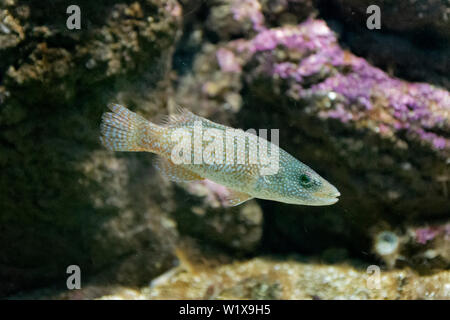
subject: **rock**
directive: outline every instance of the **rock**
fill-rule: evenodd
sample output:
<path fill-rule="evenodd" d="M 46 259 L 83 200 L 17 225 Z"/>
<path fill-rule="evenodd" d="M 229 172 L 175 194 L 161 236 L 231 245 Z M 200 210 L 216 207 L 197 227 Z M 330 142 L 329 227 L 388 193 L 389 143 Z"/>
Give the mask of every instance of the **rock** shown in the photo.
<path fill-rule="evenodd" d="M 182 235 L 189 235 L 210 244 L 216 244 L 226 250 L 229 250 L 235 254 L 243 254 L 253 252 L 260 244 L 262 233 L 262 212 L 260 206 L 253 200 L 247 202 L 240 206 L 228 208 L 226 202 L 227 191 L 226 188 L 209 180 L 190 182 L 184 189 L 177 188 L 177 207 L 173 212 L 173 217 L 177 220 L 178 229 Z"/>
<path fill-rule="evenodd" d="M 74 299 L 145 299 L 149 298 L 260 299 L 443 299 L 449 297 L 448 250 L 448 168 L 450 155 L 449 116 L 447 25 L 434 11 L 441 3 L 418 0 L 419 6 L 405 10 L 407 16 L 423 15 L 419 20 L 411 19 L 396 25 L 395 11 L 404 7 L 407 1 L 382 3 L 383 29 L 381 33 L 358 32 L 339 10 L 348 6 L 366 26 L 361 1 L 332 1 L 338 10 L 331 16 L 322 1 L 296 0 L 256 0 L 208 2 L 181 0 L 186 13 L 176 1 L 147 0 L 105 3 L 80 2 L 89 19 L 82 19 L 81 31 L 68 31 L 65 26 L 65 7 L 64 1 L 54 1 L 54 5 L 8 0 L 0 12 L 0 187 L 0 296 L 54 285 L 46 289 L 24 293 L 14 297 Z M 121 102 L 149 119 L 175 110 L 177 103 L 204 117 L 237 128 L 280 128 L 280 146 L 308 165 L 338 187 L 342 195 L 337 205 L 326 207 L 297 206 L 254 199 L 236 208 L 226 208 L 224 189 L 207 181 L 176 185 L 161 177 L 152 166 L 153 155 L 107 152 L 98 142 L 100 118 L 107 102 Z M 82 267 L 82 291 L 66 291 L 66 267 L 74 263 Z M 378 262 L 382 269 L 379 290 L 367 287 L 374 284 L 364 267 Z M 304 261 L 250 257 L 261 252 L 271 254 L 299 253 Z M 184 247 L 193 241 L 200 247 L 194 263 Z M 438 34 L 421 44 L 410 38 L 421 28 L 422 38 Z M 382 43 L 379 51 L 362 44 L 376 39 Z M 329 26 L 341 31 L 341 43 Z M 316 264 L 313 259 L 335 265 Z M 433 53 L 429 52 L 428 43 L 433 43 Z M 343 49 L 348 44 L 354 53 Z M 328 20 L 316 19 L 318 13 Z"/>
<path fill-rule="evenodd" d="M 385 270 L 376 265 L 362 265 L 356 267 L 345 264 L 326 265 L 309 260 L 300 261 L 294 257 L 283 259 L 271 257 L 258 257 L 242 261 L 226 259 L 217 260 L 218 255 L 207 254 L 203 251 L 196 251 L 192 248 L 182 254 L 178 253 L 180 265 L 169 270 L 152 281 L 149 286 L 133 287 L 126 286 L 90 284 L 80 290 L 57 292 L 49 290 L 43 290 L 18 297 L 24 299 L 40 298 L 49 299 L 109 299 L 118 300 L 177 299 L 208 299 L 231 300 L 247 299 L 264 300 L 297 300 L 301 299 L 326 300 L 352 299 L 359 300 L 374 299 L 378 300 L 435 299 L 450 299 L 450 271 L 440 270 L 431 275 L 421 275 L 408 268 L 400 268 L 393 270 Z"/>
<path fill-rule="evenodd" d="M 374 65 L 388 71 L 391 75 L 405 79 L 409 81 L 421 81 L 440 86 L 448 90 L 450 89 L 450 82 L 447 75 L 450 73 L 450 65 L 449 61 L 450 53 L 450 47 L 448 43 L 436 40 L 434 43 L 430 40 L 424 40 L 425 43 L 416 43 L 417 39 L 408 39 L 397 34 L 385 33 L 375 33 L 368 30 L 363 32 L 356 32 L 352 30 L 344 29 L 340 36 L 342 42 L 352 50 L 352 52 L 360 56 L 364 57 Z"/>
<path fill-rule="evenodd" d="M 450 71 L 450 48 L 448 40 L 450 36 L 449 28 L 450 22 L 448 5 L 441 1 L 414 1 L 404 0 L 392 2 L 372 1 L 335 0 L 318 2 L 321 14 L 335 30 L 339 30 L 339 39 L 343 45 L 350 48 L 352 52 L 367 59 L 376 66 L 388 71 L 392 75 L 412 81 L 424 81 L 450 89 L 450 82 L 447 75 Z M 365 12 L 369 5 L 379 5 L 381 15 L 381 30 L 369 30 L 366 26 L 366 21 L 370 15 Z"/>
<path fill-rule="evenodd" d="M 131 155 L 127 157 L 105 151 L 98 141 L 100 117 L 108 102 L 115 101 L 139 105 L 143 114 L 150 115 L 164 112 L 163 106 L 169 89 L 157 87 L 168 78 L 170 61 L 181 20 L 181 9 L 176 1 L 151 0 L 131 3 L 96 3 L 82 0 L 82 31 L 70 31 L 66 29 L 66 1 L 55 1 L 51 7 L 44 3 L 31 5 L 20 1 L 10 1 L 1 9 L 0 84 L 0 165 L 3 173 L 0 179 L 0 244 L 0 296 L 56 282 L 61 288 L 65 288 L 66 268 L 73 263 L 80 266 L 85 281 L 90 275 L 103 271 L 119 283 L 142 284 L 173 265 L 173 250 L 177 237 L 176 225 L 164 209 L 164 196 L 150 196 L 145 190 L 157 190 L 158 180 L 153 179 L 154 173 L 148 155 Z M 158 103 L 140 103 L 149 93 L 164 98 Z M 55 19 L 49 20 L 50 12 Z"/>
<path fill-rule="evenodd" d="M 265 299 L 287 299 L 291 300 L 306 299 L 323 300 L 338 299 L 446 299 L 450 298 L 450 271 L 442 271 L 430 276 L 421 276 L 408 270 L 382 271 L 376 280 L 371 272 L 344 265 L 324 265 L 312 263 L 303 263 L 292 260 L 280 260 L 265 258 L 255 258 L 248 261 L 222 265 L 208 270 L 198 270 L 194 273 L 181 270 L 162 283 L 152 288 L 145 288 L 141 291 L 150 299 L 168 299 L 175 297 L 182 299 Z"/>
<path fill-rule="evenodd" d="M 151 119 L 172 110 L 171 61 L 182 20 L 181 7 L 176 1 L 149 0 L 144 2 L 100 4 L 82 4 L 82 13 L 89 13 L 89 19 L 82 19 L 81 31 L 68 31 L 65 26 L 65 15 L 58 16 L 55 21 L 46 21 L 50 9 L 44 5 L 28 6 L 12 0 L 1 12 L 3 22 L 2 45 L 0 49 L 0 69 L 5 76 L 0 84 L 0 141 L 0 165 L 6 172 L 0 180 L 2 217 L 0 243 L 4 244 L 0 256 L 0 296 L 55 283 L 59 289 L 65 289 L 66 268 L 73 263 L 81 267 L 84 282 L 94 277 L 96 286 L 106 286 L 111 283 L 136 286 L 144 283 L 173 266 L 179 233 L 208 239 L 225 249 L 247 254 L 258 246 L 261 235 L 261 210 L 255 202 L 233 211 L 202 200 L 203 195 L 198 195 L 193 203 L 174 196 L 184 191 L 165 181 L 152 166 L 153 155 L 112 153 L 105 150 L 98 141 L 100 120 L 108 102 L 117 101 Z M 65 2 L 56 2 L 51 10 L 66 12 Z M 238 105 L 240 96 L 229 96 L 230 103 Z M 194 197 L 185 190 L 184 197 Z M 205 216 L 198 215 L 203 209 Z"/>
<path fill-rule="evenodd" d="M 418 227 L 412 226 L 407 227 L 405 232 L 401 232 L 383 231 L 377 234 L 374 240 L 374 253 L 378 255 L 386 264 L 389 268 L 409 266 L 425 274 L 431 274 L 440 270 L 450 268 L 450 223 L 438 224 Z"/>
<path fill-rule="evenodd" d="M 181 101 L 191 109 L 203 111 L 203 115 L 215 121 L 242 128 L 280 128 L 280 146 L 311 167 L 340 189 L 342 196 L 338 204 L 331 207 L 294 206 L 264 201 L 260 201 L 264 214 L 264 231 L 262 240 L 266 250 L 283 251 L 299 251 L 306 254 L 323 254 L 330 246 L 337 250 L 346 249 L 346 255 L 375 259 L 371 254 L 375 229 L 383 227 L 399 228 L 448 219 L 450 204 L 445 180 L 450 152 L 449 130 L 450 94 L 444 89 L 424 83 L 411 83 L 391 76 L 360 58 L 341 48 L 334 33 L 323 20 L 310 19 L 300 24 L 271 28 L 266 24 L 230 42 L 226 37 L 215 45 L 206 43 L 194 60 L 192 73 L 181 78 L 176 101 Z M 235 95 L 240 96 L 238 107 L 233 109 L 226 98 Z"/>
<path fill-rule="evenodd" d="M 430 36 L 434 37 L 438 36 L 445 40 L 450 38 L 450 23 L 448 5 L 444 1 L 424 0 L 401 0 L 393 2 L 362 0 L 332 0 L 332 8 L 337 11 L 341 18 L 347 22 L 364 26 L 368 15 L 365 10 L 371 5 L 376 5 L 380 7 L 382 27 L 394 31 L 413 34 L 419 32 L 423 32 Z M 400 14 L 402 18 L 399 19 Z"/>
<path fill-rule="evenodd" d="M 445 219 L 450 209 L 450 201 L 439 177 L 445 175 L 450 148 L 447 134 L 449 127 L 450 96 L 447 91 L 426 84 L 406 82 L 390 77 L 380 70 L 369 65 L 366 61 L 336 47 L 336 42 L 330 38 L 330 31 L 323 22 L 308 21 L 296 28 L 286 28 L 262 32 L 248 43 L 235 44 L 242 47 L 247 45 L 251 56 L 246 68 L 246 73 L 248 93 L 243 92 L 243 101 L 248 102 L 238 117 L 249 127 L 271 127 L 280 128 L 280 144 L 295 156 L 316 169 L 337 187 L 342 194 L 341 201 L 332 208 L 318 208 L 298 207 L 294 209 L 278 205 L 277 216 L 271 215 L 268 219 L 278 226 L 280 233 L 294 240 L 303 249 L 311 252 L 344 241 L 343 247 L 356 251 L 365 251 L 371 228 L 384 222 L 396 227 L 428 221 Z M 290 50 L 303 55 L 299 62 L 285 57 Z M 299 224 L 308 228 L 308 234 L 294 231 Z M 303 42 L 303 32 L 315 40 Z M 265 105 L 267 116 L 262 116 L 260 105 Z M 346 234 L 352 234 L 351 238 L 344 240 Z M 258 120 L 253 116 L 257 111 L 259 115 Z M 329 235 L 329 240 L 324 240 L 324 234 Z M 356 240 L 358 249 L 353 246 Z M 248 118 L 252 123 L 244 122 Z M 270 238 L 277 238 L 275 233 Z"/>

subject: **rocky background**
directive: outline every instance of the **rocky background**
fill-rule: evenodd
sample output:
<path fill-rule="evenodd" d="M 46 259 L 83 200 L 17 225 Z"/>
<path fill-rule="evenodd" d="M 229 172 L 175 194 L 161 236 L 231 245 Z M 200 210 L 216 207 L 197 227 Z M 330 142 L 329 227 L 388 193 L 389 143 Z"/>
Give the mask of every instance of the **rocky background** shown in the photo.
<path fill-rule="evenodd" d="M 81 299 L 96 298 L 154 299 L 175 298 L 232 299 L 332 299 L 336 298 L 415 299 L 450 298 L 450 45 L 450 5 L 448 1 L 416 0 L 381 1 L 349 0 L 215 0 L 77 1 L 82 13 L 82 30 L 67 30 L 66 25 L 68 1 L 0 0 L 0 297 Z M 222 191 L 206 182 L 177 185 L 166 180 L 152 167 L 152 154 L 110 153 L 98 141 L 100 117 L 111 101 L 119 102 L 151 119 L 174 111 L 177 103 L 212 120 L 241 128 L 280 128 L 280 146 L 312 167 L 341 190 L 341 200 L 331 207 L 307 207 L 255 200 L 234 208 L 224 208 Z M 366 29 L 366 8 L 371 4 L 381 6 L 382 30 Z M 66 290 L 67 266 L 80 265 L 83 290 Z M 370 264 L 381 267 L 381 289 L 368 289 Z"/>

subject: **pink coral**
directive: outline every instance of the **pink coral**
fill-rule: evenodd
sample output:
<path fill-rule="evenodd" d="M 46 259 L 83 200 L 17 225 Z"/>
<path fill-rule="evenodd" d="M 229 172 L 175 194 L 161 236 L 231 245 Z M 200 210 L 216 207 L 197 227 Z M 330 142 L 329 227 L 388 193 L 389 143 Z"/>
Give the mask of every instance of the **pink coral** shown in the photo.
<path fill-rule="evenodd" d="M 237 61 L 235 56 L 233 52 L 227 49 L 221 48 L 217 50 L 216 54 L 217 60 L 222 71 L 227 72 L 239 72 L 241 71 L 241 67 L 239 63 Z"/>
<path fill-rule="evenodd" d="M 324 21 L 310 19 L 297 26 L 288 26 L 260 31 L 253 39 L 247 40 L 242 39 L 230 43 L 229 47 L 249 59 L 256 54 L 264 54 L 264 68 L 256 70 L 268 73 L 272 77 L 284 79 L 294 88 L 298 98 L 303 99 L 321 98 L 331 93 L 339 97 L 329 109 L 320 111 L 321 116 L 338 119 L 344 122 L 355 120 L 367 119 L 366 123 L 385 136 L 395 135 L 399 131 L 404 130 L 409 134 L 424 141 L 437 150 L 450 149 L 450 140 L 444 135 L 438 134 L 450 127 L 450 95 L 448 91 L 423 83 L 410 83 L 391 77 L 380 69 L 372 66 L 365 60 L 345 51 L 339 46 L 335 35 Z M 297 62 L 278 58 L 275 48 L 289 52 L 295 51 L 300 60 Z M 315 81 L 312 86 L 303 87 L 303 83 L 311 77 L 324 80 Z M 233 71 L 238 69 L 236 65 L 232 65 Z"/>
<path fill-rule="evenodd" d="M 229 190 L 225 187 L 210 180 L 204 179 L 205 180 L 191 182 L 188 189 L 191 193 L 199 196 L 203 196 L 207 204 L 212 207 L 219 207 L 217 206 L 228 207 L 228 202 Z"/>
<path fill-rule="evenodd" d="M 442 235 L 447 239 L 450 235 L 450 223 L 446 223 L 448 224 L 442 225 L 425 227 L 416 229 L 415 232 L 416 241 L 421 244 L 425 244 L 429 241 L 433 240 L 434 239 L 438 236 Z"/>
<path fill-rule="evenodd" d="M 234 0 L 231 9 L 231 11 L 235 20 L 241 22 L 246 19 L 250 19 L 252 23 L 253 29 L 256 31 L 261 31 L 265 29 L 264 24 L 264 17 L 261 11 L 261 7 L 260 3 L 256 0 Z"/>

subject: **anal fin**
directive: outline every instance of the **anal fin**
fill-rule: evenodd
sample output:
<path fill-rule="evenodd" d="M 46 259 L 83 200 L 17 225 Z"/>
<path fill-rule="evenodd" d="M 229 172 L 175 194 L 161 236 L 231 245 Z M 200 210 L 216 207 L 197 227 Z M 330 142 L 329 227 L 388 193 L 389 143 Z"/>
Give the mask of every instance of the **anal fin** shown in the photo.
<path fill-rule="evenodd" d="M 253 198 L 254 197 L 250 195 L 246 193 L 245 193 L 230 189 L 228 189 L 229 193 L 227 197 L 227 201 L 229 206 L 236 206 L 245 202 Z"/>
<path fill-rule="evenodd" d="M 171 160 L 160 157 L 158 159 L 155 163 L 155 167 L 165 176 L 169 178 L 171 181 L 178 182 L 183 182 L 199 180 L 203 180 L 204 178 L 180 165 L 174 164 Z"/>

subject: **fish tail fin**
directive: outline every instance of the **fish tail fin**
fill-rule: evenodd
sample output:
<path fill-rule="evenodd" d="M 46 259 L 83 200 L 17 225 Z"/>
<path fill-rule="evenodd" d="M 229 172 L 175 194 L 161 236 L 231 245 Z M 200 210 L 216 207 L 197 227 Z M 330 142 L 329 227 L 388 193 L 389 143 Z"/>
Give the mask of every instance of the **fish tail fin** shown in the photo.
<path fill-rule="evenodd" d="M 112 151 L 141 151 L 156 152 L 152 147 L 152 142 L 157 139 L 157 133 L 162 128 L 148 121 L 141 116 L 129 110 L 125 107 L 117 104 L 109 104 L 108 107 L 112 112 L 105 112 L 102 117 L 100 142 L 108 149 Z"/>

